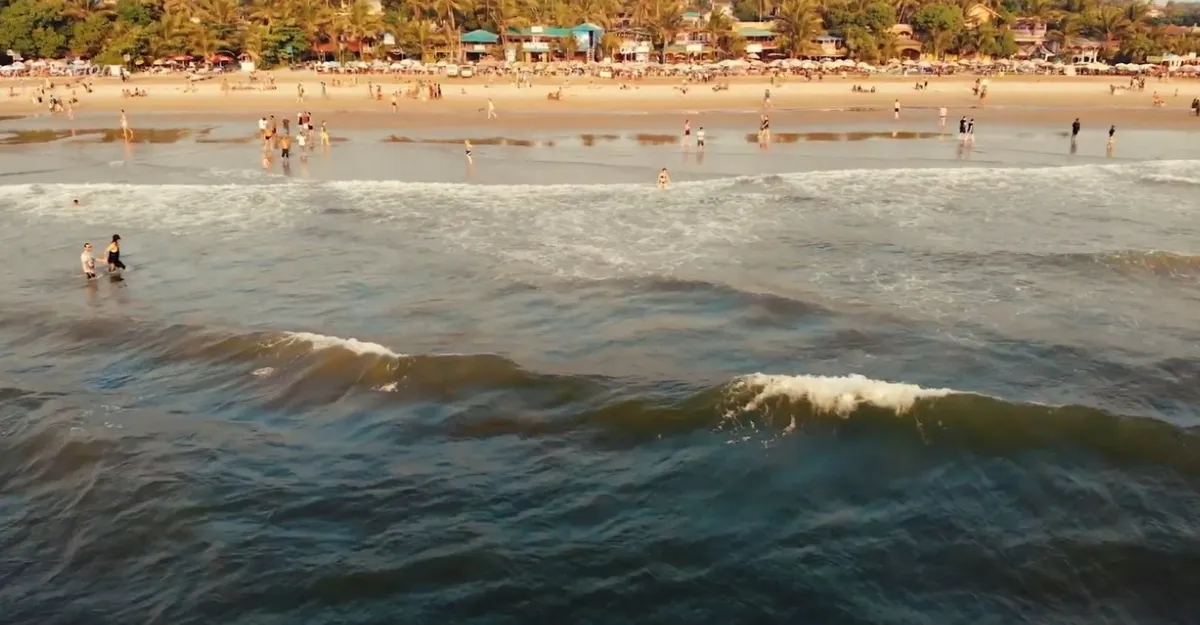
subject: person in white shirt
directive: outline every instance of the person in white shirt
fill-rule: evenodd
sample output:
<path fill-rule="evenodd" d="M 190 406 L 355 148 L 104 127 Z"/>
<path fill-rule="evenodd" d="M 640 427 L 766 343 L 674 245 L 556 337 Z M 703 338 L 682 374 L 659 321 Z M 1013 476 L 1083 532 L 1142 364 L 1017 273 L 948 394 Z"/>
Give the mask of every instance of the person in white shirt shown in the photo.
<path fill-rule="evenodd" d="M 91 243 L 85 243 L 80 257 L 82 268 L 86 278 L 90 280 L 96 278 L 95 258 L 92 256 L 93 250 Z"/>
<path fill-rule="evenodd" d="M 703 150 L 705 146 L 705 131 L 702 125 L 697 131 L 696 140 L 698 150 Z"/>
<path fill-rule="evenodd" d="M 947 108 L 943 106 L 939 110 L 939 126 L 940 130 L 944 130 L 946 123 L 947 112 Z"/>

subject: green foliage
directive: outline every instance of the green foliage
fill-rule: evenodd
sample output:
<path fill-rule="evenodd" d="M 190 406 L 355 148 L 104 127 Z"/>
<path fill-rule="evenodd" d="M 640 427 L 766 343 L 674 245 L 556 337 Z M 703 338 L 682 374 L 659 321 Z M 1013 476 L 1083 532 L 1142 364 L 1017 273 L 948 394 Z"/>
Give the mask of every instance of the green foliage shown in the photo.
<path fill-rule="evenodd" d="M 272 67 L 285 64 L 296 59 L 305 58 L 313 48 L 303 30 L 293 25 L 285 25 L 276 28 L 263 37 L 263 45 L 259 52 L 260 56 L 259 63 L 265 67 Z"/>
<path fill-rule="evenodd" d="M 61 58 L 66 51 L 67 45 L 66 33 L 69 23 L 63 12 L 61 3 L 32 0 L 16 0 L 0 11 L 0 49 L 11 49 L 28 58 Z"/>
<path fill-rule="evenodd" d="M 1007 28 L 1003 28 L 996 40 L 997 45 L 995 55 L 1000 57 L 1007 58 L 1014 56 L 1021 50 L 1016 42 L 1013 32 Z"/>
<path fill-rule="evenodd" d="M 0 0 L 0 50 L 11 48 L 28 58 L 80 55 L 104 64 L 124 64 L 126 57 L 146 65 L 160 57 L 183 53 L 210 55 L 217 51 L 248 55 L 266 68 L 308 58 L 318 42 L 364 42 L 363 57 L 382 57 L 381 32 L 392 32 L 407 55 L 430 61 L 458 52 L 460 33 L 480 27 L 501 35 L 502 43 L 512 45 L 505 34 L 509 27 L 572 25 L 586 21 L 606 28 L 600 47 L 610 53 L 621 46 L 614 29 L 620 16 L 664 54 L 679 33 L 704 34 L 719 58 L 740 58 L 746 44 L 730 19 L 720 14 L 697 21 L 681 19 L 684 11 L 695 10 L 703 14 L 712 6 L 710 0 L 531 0 L 383 0 L 385 18 L 375 14 L 366 0 L 79 0 Z M 1137 61 L 1166 52 L 1200 52 L 1200 37 L 1166 32 L 1159 23 L 1200 24 L 1200 4 L 1167 4 L 1165 18 L 1148 18 L 1149 5 L 1121 0 L 996 0 L 985 3 L 1000 12 L 1000 18 L 978 27 L 969 26 L 963 9 L 973 6 L 973 0 L 735 0 L 732 8 L 736 20 L 772 22 L 780 52 L 793 58 L 816 53 L 814 40 L 827 31 L 842 37 L 853 59 L 878 62 L 899 56 L 899 38 L 889 31 L 898 20 L 911 23 L 927 54 L 1012 56 L 1020 52 L 1010 28 L 1020 19 L 1046 25 L 1049 44 L 1069 47 L 1081 37 L 1104 42 L 1108 58 Z M 357 46 L 338 45 L 333 57 L 345 60 Z M 559 55 L 572 55 L 573 42 L 563 41 L 554 46 Z"/>
<path fill-rule="evenodd" d="M 144 27 L 148 26 L 156 21 L 159 17 L 161 12 L 155 11 L 153 6 L 137 0 L 118 0 L 114 7 L 114 12 L 118 21 L 128 24 Z"/>
<path fill-rule="evenodd" d="M 111 35 L 112 21 L 105 15 L 96 13 L 83 20 L 76 20 L 71 28 L 70 49 L 73 54 L 86 58 L 91 58 L 100 53 L 104 48 L 105 42 Z"/>
<path fill-rule="evenodd" d="M 956 32 L 963 30 L 965 20 L 962 8 L 958 5 L 937 3 L 924 6 L 913 16 L 912 24 L 918 31 L 932 36 L 939 33 Z"/>

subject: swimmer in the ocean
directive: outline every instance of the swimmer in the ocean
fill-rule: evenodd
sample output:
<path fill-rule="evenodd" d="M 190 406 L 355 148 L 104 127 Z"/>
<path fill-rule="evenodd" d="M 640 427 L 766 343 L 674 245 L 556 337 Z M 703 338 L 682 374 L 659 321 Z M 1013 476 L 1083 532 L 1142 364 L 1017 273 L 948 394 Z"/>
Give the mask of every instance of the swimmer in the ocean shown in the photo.
<path fill-rule="evenodd" d="M 667 168 L 663 167 L 658 176 L 657 183 L 657 187 L 660 189 L 665 189 L 670 185 L 670 180 Z"/>
<path fill-rule="evenodd" d="M 473 147 L 469 139 L 464 140 L 464 146 L 466 158 L 469 164 L 473 164 L 472 151 L 473 153 Z"/>
<path fill-rule="evenodd" d="M 93 251 L 93 246 L 89 243 L 85 243 L 83 247 L 83 251 L 80 256 L 82 268 L 86 278 L 90 280 L 96 278 L 95 260 L 92 255 Z"/>
<path fill-rule="evenodd" d="M 112 240 L 107 249 L 107 258 L 108 270 L 111 272 L 121 268 L 123 270 L 127 267 L 120 261 L 120 247 L 119 242 L 122 238 L 117 234 L 113 234 Z"/>

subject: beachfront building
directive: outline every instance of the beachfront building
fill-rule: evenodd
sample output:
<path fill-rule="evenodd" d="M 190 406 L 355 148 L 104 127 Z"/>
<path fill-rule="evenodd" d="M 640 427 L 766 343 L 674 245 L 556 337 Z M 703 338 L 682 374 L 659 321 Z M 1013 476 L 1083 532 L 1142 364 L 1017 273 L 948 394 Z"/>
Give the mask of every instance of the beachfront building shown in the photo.
<path fill-rule="evenodd" d="M 1018 48 L 1017 57 L 1029 59 L 1046 59 L 1057 55 L 1058 43 L 1047 39 L 1048 28 L 1046 22 L 1025 18 L 1017 18 L 1010 28 L 1015 42 Z"/>
<path fill-rule="evenodd" d="M 579 58 L 587 59 L 594 58 L 599 47 L 604 31 L 601 27 L 588 23 L 584 23 L 571 28 L 559 28 L 540 26 L 510 28 L 507 34 L 509 45 L 504 52 L 506 61 L 543 62 L 558 58 L 574 59 Z"/>
<path fill-rule="evenodd" d="M 967 8 L 964 12 L 964 24 L 969 28 L 977 28 L 984 24 L 994 23 L 1001 16 L 998 12 L 986 5 L 981 3 L 976 3 Z"/>
<path fill-rule="evenodd" d="M 906 60 L 917 61 L 921 59 L 923 52 L 922 42 L 915 38 L 915 32 L 912 26 L 908 24 L 894 24 L 889 31 L 895 35 L 897 51 L 901 60 Z"/>
<path fill-rule="evenodd" d="M 482 29 L 478 29 L 460 35 L 461 48 L 463 52 L 464 61 L 480 61 L 487 57 L 502 58 L 504 53 L 499 44 L 499 35 Z"/>
<path fill-rule="evenodd" d="M 778 54 L 777 36 L 773 29 L 773 22 L 737 22 L 734 29 L 745 41 L 745 53 L 752 58 L 766 58 L 771 55 Z"/>
<path fill-rule="evenodd" d="M 1067 49 L 1071 54 L 1072 63 L 1077 64 L 1081 64 L 1094 63 L 1098 62 L 1105 47 L 1105 43 L 1083 39 L 1072 39 L 1070 44 Z"/>

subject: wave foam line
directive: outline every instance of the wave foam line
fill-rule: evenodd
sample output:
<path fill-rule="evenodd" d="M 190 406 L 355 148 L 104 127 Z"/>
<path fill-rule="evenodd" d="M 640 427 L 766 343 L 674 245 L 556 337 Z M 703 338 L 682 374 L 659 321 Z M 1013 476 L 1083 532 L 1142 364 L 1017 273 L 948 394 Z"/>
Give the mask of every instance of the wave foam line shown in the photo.
<path fill-rule="evenodd" d="M 847 417 L 864 404 L 892 410 L 898 415 L 909 412 L 918 400 L 944 397 L 957 392 L 950 389 L 928 389 L 914 384 L 879 381 L 856 374 L 845 376 L 790 376 L 757 373 L 736 378 L 732 386 L 735 391 L 748 391 L 754 393 L 753 397 L 741 408 L 740 412 L 758 411 L 769 399 L 781 398 L 808 402 L 815 411 Z"/>
<path fill-rule="evenodd" d="M 362 341 L 352 338 L 345 338 L 306 332 L 285 332 L 283 340 L 288 343 L 308 343 L 315 352 L 328 349 L 342 349 L 358 355 L 374 355 L 392 358 L 401 358 L 406 356 L 377 343 Z"/>
<path fill-rule="evenodd" d="M 787 181 L 861 179 L 864 175 L 876 180 L 883 175 L 893 179 L 923 177 L 952 176 L 975 179 L 990 179 L 1003 174 L 1026 176 L 1038 174 L 1079 174 L 1089 173 L 1108 174 L 1130 172 L 1143 174 L 1142 179 L 1179 182 L 1200 183 L 1200 179 L 1182 174 L 1200 174 L 1200 160 L 1176 159 L 1116 164 L 1090 164 L 1055 166 L 1009 166 L 990 168 L 939 167 L 929 168 L 843 169 L 816 170 L 764 175 L 743 175 L 696 181 L 680 181 L 672 186 L 681 189 L 704 189 L 734 182 L 749 182 L 778 179 Z M 23 197 L 52 189 L 77 194 L 81 192 L 125 192 L 142 188 L 163 191 L 192 191 L 209 194 L 216 190 L 260 189 L 266 187 L 285 188 L 298 194 L 307 193 L 314 186 L 358 191 L 364 188 L 415 191 L 435 191 L 458 190 L 477 196 L 479 188 L 476 184 L 387 180 L 330 180 L 321 182 L 299 183 L 289 181 L 267 184 L 231 184 L 209 185 L 189 183 L 23 183 L 0 186 L 0 196 Z M 527 192 L 538 193 L 589 190 L 653 190 L 653 186 L 642 183 L 556 183 L 552 184 L 530 184 L 486 185 L 490 190 L 512 193 Z"/>

